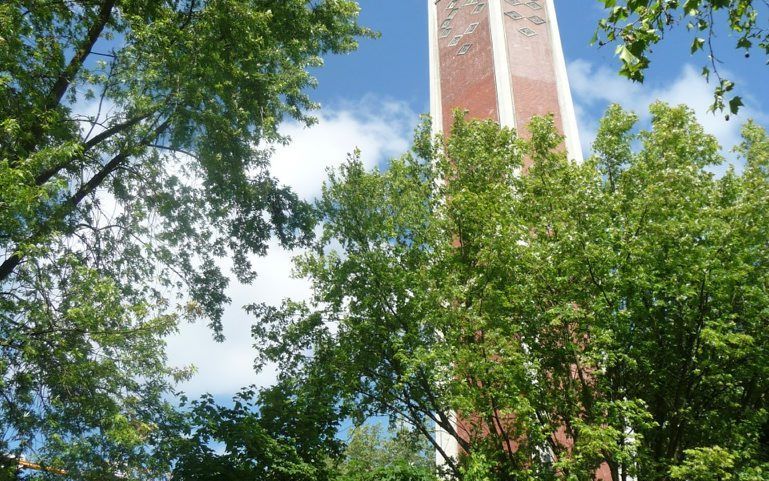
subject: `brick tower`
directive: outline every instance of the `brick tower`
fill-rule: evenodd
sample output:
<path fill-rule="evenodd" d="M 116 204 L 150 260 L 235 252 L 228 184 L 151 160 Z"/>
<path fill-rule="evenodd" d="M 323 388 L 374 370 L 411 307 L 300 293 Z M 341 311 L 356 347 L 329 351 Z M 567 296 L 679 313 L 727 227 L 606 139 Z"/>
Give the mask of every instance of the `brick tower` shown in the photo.
<path fill-rule="evenodd" d="M 504 126 L 517 128 L 522 136 L 527 136 L 525 128 L 532 116 L 553 113 L 558 129 L 566 136 L 565 146 L 570 159 L 581 162 L 582 155 L 553 0 L 427 0 L 429 13 L 430 77 L 431 114 L 437 131 L 447 131 L 452 121 L 452 111 L 456 108 L 467 110 L 471 118 L 490 118 Z"/>
<path fill-rule="evenodd" d="M 454 108 L 466 110 L 471 118 L 492 119 L 504 126 L 516 128 L 521 136 L 527 137 L 526 127 L 533 116 L 553 113 L 557 127 L 565 136 L 565 148 L 570 159 L 581 163 L 582 154 L 553 0 L 427 0 L 429 25 L 430 85 L 431 112 L 435 132 L 449 131 Z M 455 439 L 439 429 L 435 436 L 448 456 L 457 457 L 459 449 Z M 442 464 L 446 461 L 438 454 L 437 463 Z M 596 479 L 604 478 L 600 469 Z"/>

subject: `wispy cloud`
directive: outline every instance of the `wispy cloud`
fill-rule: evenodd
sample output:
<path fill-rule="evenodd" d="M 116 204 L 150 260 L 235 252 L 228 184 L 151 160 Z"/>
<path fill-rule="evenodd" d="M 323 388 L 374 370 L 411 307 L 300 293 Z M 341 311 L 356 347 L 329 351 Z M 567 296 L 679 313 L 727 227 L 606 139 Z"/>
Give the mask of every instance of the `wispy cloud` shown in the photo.
<path fill-rule="evenodd" d="M 708 132 L 716 137 L 726 152 L 740 141 L 740 129 L 746 120 L 752 118 L 760 122 L 766 121 L 766 117 L 758 110 L 751 105 L 751 99 L 747 98 L 747 105 L 741 109 L 740 114 L 726 121 L 723 114 L 707 112 L 712 100 L 712 88 L 692 65 L 683 65 L 677 76 L 663 87 L 651 88 L 645 85 L 632 82 L 618 75 L 616 71 L 605 66 L 598 66 L 585 60 L 579 59 L 568 64 L 569 77 L 577 112 L 583 146 L 588 150 L 595 137 L 599 119 L 608 104 L 617 103 L 639 115 L 644 122 L 649 120 L 648 106 L 656 100 L 661 100 L 673 105 L 684 104 L 693 109 L 698 120 Z"/>

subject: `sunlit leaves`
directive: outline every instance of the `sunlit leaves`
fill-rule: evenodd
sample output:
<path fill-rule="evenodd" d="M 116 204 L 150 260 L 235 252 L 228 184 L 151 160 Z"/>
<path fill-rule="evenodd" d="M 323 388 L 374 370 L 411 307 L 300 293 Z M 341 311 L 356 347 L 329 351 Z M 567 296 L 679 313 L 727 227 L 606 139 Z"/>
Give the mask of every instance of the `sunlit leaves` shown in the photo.
<path fill-rule="evenodd" d="M 347 0 L 312 1 L 156 0 L 43 1 L 11 0 L 0 3 L 0 352 L 0 434 L 0 453 L 13 451 L 65 469 L 78 479 L 138 478 L 156 475 L 170 466 L 149 447 L 170 409 L 166 398 L 173 379 L 182 380 L 190 371 L 165 367 L 164 339 L 181 319 L 207 322 L 219 340 L 229 278 L 222 267 L 230 257 L 233 275 L 246 284 L 256 275 L 250 260 L 265 253 L 272 235 L 286 248 L 307 243 L 315 221 L 309 206 L 269 174 L 270 143 L 286 141 L 277 128 L 288 117 L 311 125 L 313 76 L 307 70 L 321 64 L 322 55 L 354 51 L 360 37 L 374 34 L 357 24 L 358 4 Z"/>
<path fill-rule="evenodd" d="M 720 75 L 718 53 L 714 50 L 712 40 L 720 33 L 731 33 L 735 48 L 743 51 L 746 58 L 755 50 L 764 55 L 769 55 L 769 35 L 759 19 L 769 12 L 766 4 L 760 1 L 744 0 L 707 1 L 699 0 L 673 1 L 666 0 L 599 0 L 605 10 L 605 17 L 600 20 L 593 42 L 600 45 L 617 44 L 615 52 L 621 63 L 620 74 L 632 80 L 643 82 L 650 62 L 650 56 L 655 46 L 663 42 L 666 33 L 683 25 L 695 34 L 689 47 L 692 56 L 701 52 L 708 57 L 702 73 L 708 81 L 712 73 L 717 78 L 711 110 L 725 112 L 727 117 L 738 112 L 742 104 L 740 97 L 732 95 L 733 83 Z"/>
<path fill-rule="evenodd" d="M 689 109 L 658 104 L 651 106 L 651 130 L 638 130 L 637 117 L 614 105 L 602 121 L 591 159 L 580 165 L 567 160 L 552 118 L 536 118 L 529 127 L 530 141 L 489 121 L 456 120 L 451 135 L 428 145 L 420 129 L 416 149 L 425 159 L 408 155 L 393 161 L 387 171 L 366 171 L 355 156 L 330 176 L 318 207 L 327 223 L 315 249 L 298 261 L 300 272 L 314 283 L 314 301 L 261 312 L 257 335 L 265 360 L 280 362 L 286 373 L 330 376 L 338 399 L 358 421 L 377 414 L 405 421 L 430 436 L 433 422 L 452 433 L 451 412 L 459 413 L 461 432 L 453 435 L 463 454 L 446 468 L 463 479 L 594 480 L 597 470 L 644 480 L 699 479 L 705 474 L 731 472 L 735 479 L 756 479 L 766 468 L 769 383 L 768 330 L 769 228 L 769 139 L 756 124 L 747 124 L 739 154 L 746 160 L 743 173 L 712 174 L 724 161 L 716 140 L 704 132 Z M 728 455 L 720 456 L 717 446 L 730 446 Z"/>

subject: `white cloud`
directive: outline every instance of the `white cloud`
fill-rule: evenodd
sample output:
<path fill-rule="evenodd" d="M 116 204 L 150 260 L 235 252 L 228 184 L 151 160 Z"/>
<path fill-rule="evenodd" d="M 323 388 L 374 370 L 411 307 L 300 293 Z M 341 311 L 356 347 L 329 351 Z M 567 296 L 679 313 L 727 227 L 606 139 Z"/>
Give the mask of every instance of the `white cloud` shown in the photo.
<path fill-rule="evenodd" d="M 355 104 L 346 104 L 337 109 L 323 109 L 318 116 L 318 124 L 308 127 L 295 123 L 289 123 L 283 126 L 282 133 L 291 137 L 292 141 L 288 146 L 279 147 L 272 158 L 272 173 L 283 182 L 289 185 L 305 199 L 311 199 L 320 193 L 322 182 L 326 177 L 326 168 L 340 165 L 355 148 L 360 149 L 363 160 L 367 167 L 372 167 L 386 159 L 400 155 L 408 149 L 412 132 L 418 117 L 406 104 L 393 101 L 379 101 L 371 96 Z"/>
<path fill-rule="evenodd" d="M 748 104 L 740 110 L 739 115 L 727 121 L 721 113 L 714 114 L 707 111 L 712 101 L 712 85 L 708 85 L 704 78 L 690 65 L 684 65 L 676 78 L 663 87 L 652 88 L 642 84 L 634 83 L 620 76 L 613 70 L 605 66 L 597 66 L 579 58 L 568 65 L 569 77 L 577 112 L 583 146 L 589 148 L 595 137 L 598 124 L 598 117 L 609 103 L 618 103 L 628 110 L 635 111 L 644 122 L 649 120 L 648 106 L 656 100 L 661 100 L 673 105 L 685 104 L 694 110 L 697 120 L 702 124 L 706 131 L 716 137 L 726 152 L 740 141 L 740 128 L 747 119 L 753 118 L 759 121 L 763 120 L 764 116 Z"/>
<path fill-rule="evenodd" d="M 213 340 L 212 332 L 204 323 L 184 324 L 179 333 L 169 338 L 167 351 L 171 365 L 177 367 L 193 365 L 198 369 L 192 379 L 180 385 L 180 389 L 194 396 L 207 392 L 216 395 L 232 395 L 240 388 L 253 384 L 263 386 L 274 382 L 275 374 L 269 366 L 258 374 L 252 368 L 255 355 L 250 330 L 253 318 L 245 313 L 241 307 L 248 304 L 264 302 L 276 306 L 285 298 L 306 299 L 309 295 L 309 286 L 304 280 L 290 278 L 292 265 L 291 260 L 294 253 L 281 249 L 277 242 L 272 242 L 267 257 L 252 259 L 259 276 L 252 285 L 242 285 L 233 278 L 227 292 L 232 301 L 225 311 L 223 318 L 225 341 L 219 344 Z"/>
<path fill-rule="evenodd" d="M 203 324 L 182 325 L 180 332 L 168 339 L 168 353 L 170 365 L 178 367 L 194 364 L 198 370 L 192 379 L 178 387 L 189 395 L 196 396 L 206 392 L 221 396 L 233 395 L 239 388 L 252 384 L 264 386 L 275 381 L 275 373 L 269 368 L 257 376 L 252 367 L 255 354 L 250 330 L 253 319 L 242 310 L 243 305 L 263 302 L 277 306 L 283 298 L 305 299 L 310 295 L 309 284 L 304 280 L 291 278 L 291 258 L 299 252 L 287 252 L 273 242 L 266 257 L 253 259 L 254 267 L 260 275 L 252 285 L 246 286 L 236 283 L 234 279 L 227 293 L 233 301 L 224 314 L 223 323 L 226 341 L 220 344 L 213 341 L 211 331 Z M 368 167 L 372 167 L 406 151 L 410 143 L 411 133 L 419 117 L 404 104 L 367 97 L 358 102 L 323 109 L 317 116 L 319 123 L 307 129 L 293 122 L 283 126 L 282 132 L 292 138 L 291 144 L 277 148 L 272 160 L 272 173 L 282 182 L 290 186 L 304 198 L 309 200 L 318 195 L 328 167 L 339 166 L 355 148 L 360 149 L 363 161 Z"/>

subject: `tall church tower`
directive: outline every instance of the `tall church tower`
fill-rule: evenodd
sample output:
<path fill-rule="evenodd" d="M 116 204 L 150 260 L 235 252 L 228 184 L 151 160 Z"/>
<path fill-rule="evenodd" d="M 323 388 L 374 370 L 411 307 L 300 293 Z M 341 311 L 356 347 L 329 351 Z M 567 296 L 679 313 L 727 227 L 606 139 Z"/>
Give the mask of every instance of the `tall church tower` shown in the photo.
<path fill-rule="evenodd" d="M 436 131 L 448 131 L 452 121 L 452 113 L 455 108 L 467 110 L 471 118 L 491 118 L 504 126 L 516 128 L 523 137 L 528 135 L 525 128 L 532 116 L 553 113 L 557 128 L 565 135 L 567 154 L 571 160 L 581 161 L 582 154 L 553 0 L 427 0 L 429 12 L 430 82 L 431 113 Z"/>
<path fill-rule="evenodd" d="M 528 137 L 526 127 L 533 116 L 553 114 L 557 128 L 565 135 L 565 148 L 570 159 L 581 163 L 582 154 L 553 0 L 427 0 L 429 15 L 430 99 L 434 130 L 449 132 L 453 110 L 459 108 L 467 111 L 470 118 L 492 119 L 504 126 L 516 128 L 521 136 Z M 439 429 L 436 433 L 436 439 L 448 456 L 456 457 L 460 452 L 454 437 Z M 446 461 L 437 453 L 438 465 Z M 610 479 L 599 474 L 596 479 Z"/>

